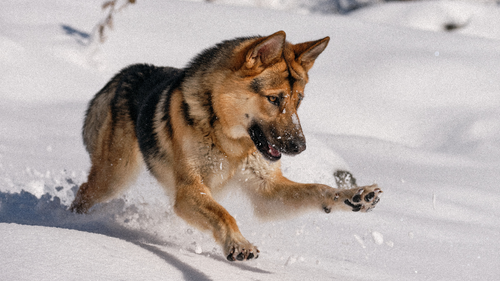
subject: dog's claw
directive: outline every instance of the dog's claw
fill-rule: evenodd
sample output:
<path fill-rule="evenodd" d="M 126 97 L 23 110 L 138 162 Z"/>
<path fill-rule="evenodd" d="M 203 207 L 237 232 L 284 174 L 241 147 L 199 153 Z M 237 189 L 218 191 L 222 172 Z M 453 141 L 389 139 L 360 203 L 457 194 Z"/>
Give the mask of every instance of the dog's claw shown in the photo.
<path fill-rule="evenodd" d="M 325 213 L 330 213 L 331 211 L 331 207 L 323 206 L 323 211 L 324 209 Z"/>
<path fill-rule="evenodd" d="M 234 253 L 235 249 L 233 247 L 232 249 L 228 256 L 227 255 L 227 260 L 230 261 L 235 261 Z"/>

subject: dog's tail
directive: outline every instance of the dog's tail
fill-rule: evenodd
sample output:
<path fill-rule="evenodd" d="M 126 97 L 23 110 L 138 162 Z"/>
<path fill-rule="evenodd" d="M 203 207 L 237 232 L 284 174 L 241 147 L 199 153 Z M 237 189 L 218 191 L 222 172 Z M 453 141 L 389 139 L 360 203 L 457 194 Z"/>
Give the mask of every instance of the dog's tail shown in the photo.
<path fill-rule="evenodd" d="M 111 126 L 113 121 L 112 118 L 113 107 L 118 105 L 114 105 L 114 100 L 117 95 L 122 95 L 135 100 L 138 94 L 141 95 L 139 88 L 154 74 L 158 72 L 160 68 L 151 65 L 143 64 L 137 64 L 126 67 L 117 74 L 98 92 L 90 102 L 87 109 L 82 132 L 84 144 L 87 150 L 91 156 L 97 147 L 97 143 L 100 138 L 99 135 L 106 130 L 105 126 Z"/>
<path fill-rule="evenodd" d="M 116 93 L 116 90 L 120 80 L 120 73 L 107 83 L 104 88 L 99 91 L 90 102 L 87 109 L 82 132 L 83 137 L 83 141 L 87 151 L 92 155 L 95 150 L 97 143 L 99 134 L 102 130 L 106 120 L 111 118 L 111 102 Z"/>

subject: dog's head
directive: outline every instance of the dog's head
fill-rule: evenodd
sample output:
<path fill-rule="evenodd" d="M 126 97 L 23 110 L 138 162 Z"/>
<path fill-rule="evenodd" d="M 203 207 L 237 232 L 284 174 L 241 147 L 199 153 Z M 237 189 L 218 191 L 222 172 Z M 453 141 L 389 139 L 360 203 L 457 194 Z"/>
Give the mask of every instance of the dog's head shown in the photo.
<path fill-rule="evenodd" d="M 306 144 L 298 116 L 297 111 L 304 96 L 304 89 L 308 79 L 308 71 L 313 65 L 316 58 L 324 51 L 329 41 L 329 37 L 295 45 L 285 41 L 285 32 L 280 31 L 269 36 L 250 39 L 236 47 L 232 61 L 232 71 L 220 85 L 223 89 L 219 89 L 226 94 L 220 97 L 226 101 L 219 103 L 225 106 L 219 110 L 229 113 L 218 116 L 226 131 L 226 135 L 236 138 L 243 137 L 250 137 L 258 150 L 269 160 L 274 161 L 281 159 L 281 153 L 293 155 L 298 154 L 305 150 Z"/>

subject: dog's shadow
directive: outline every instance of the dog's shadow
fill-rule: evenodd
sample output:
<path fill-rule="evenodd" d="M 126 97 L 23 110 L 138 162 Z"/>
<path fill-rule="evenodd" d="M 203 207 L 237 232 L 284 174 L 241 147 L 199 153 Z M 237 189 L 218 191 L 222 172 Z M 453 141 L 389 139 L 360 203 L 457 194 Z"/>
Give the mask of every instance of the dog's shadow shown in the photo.
<path fill-rule="evenodd" d="M 63 205 L 58 197 L 53 197 L 47 193 L 39 198 L 28 192 L 22 191 L 19 193 L 10 193 L 0 192 L 0 223 L 13 223 L 27 225 L 33 225 L 49 227 L 56 227 L 100 234 L 120 239 L 136 245 L 154 254 L 183 273 L 185 280 L 211 280 L 206 274 L 194 267 L 182 261 L 175 256 L 161 249 L 159 246 L 171 248 L 180 248 L 180 246 L 162 240 L 150 234 L 124 227 L 113 220 L 112 215 L 107 216 L 101 214 L 95 215 L 91 214 L 87 215 L 82 215 L 74 214 L 67 210 L 69 206 Z M 260 273 L 272 273 L 240 263 L 231 263 L 226 261 L 221 257 L 211 255 L 207 257 L 220 262 L 225 262 L 242 270 Z"/>

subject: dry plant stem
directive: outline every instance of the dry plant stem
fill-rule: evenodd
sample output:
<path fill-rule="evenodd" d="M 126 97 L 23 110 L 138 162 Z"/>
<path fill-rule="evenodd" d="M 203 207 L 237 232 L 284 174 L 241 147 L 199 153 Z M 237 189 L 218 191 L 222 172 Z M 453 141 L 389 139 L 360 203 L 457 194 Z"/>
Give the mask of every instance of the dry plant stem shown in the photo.
<path fill-rule="evenodd" d="M 112 29 L 113 27 L 113 16 L 115 15 L 123 9 L 130 4 L 133 4 L 137 1 L 133 0 L 128 0 L 120 6 L 117 9 L 117 4 L 118 0 L 110 0 L 103 3 L 102 8 L 104 10 L 109 9 L 109 10 L 106 17 L 98 23 L 94 29 L 94 31 L 97 31 L 99 38 L 99 43 L 103 43 L 106 39 L 105 33 L 106 29 Z"/>

